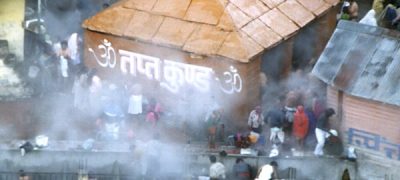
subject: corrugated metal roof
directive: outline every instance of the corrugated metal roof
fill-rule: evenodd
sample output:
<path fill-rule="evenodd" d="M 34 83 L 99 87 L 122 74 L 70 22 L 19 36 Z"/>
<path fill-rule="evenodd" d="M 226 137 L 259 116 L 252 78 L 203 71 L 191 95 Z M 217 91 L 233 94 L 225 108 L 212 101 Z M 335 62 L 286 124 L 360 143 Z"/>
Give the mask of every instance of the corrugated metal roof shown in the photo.
<path fill-rule="evenodd" d="M 312 73 L 326 83 L 341 90 L 351 95 L 395 105 L 400 106 L 400 32 L 377 27 L 370 26 L 348 21 L 340 21 L 334 33 L 314 68 Z"/>
<path fill-rule="evenodd" d="M 205 55 L 214 55 L 227 57 L 242 62 L 248 62 L 256 55 L 290 37 L 297 31 L 338 3 L 340 0 L 125 0 L 113 6 L 86 20 L 82 26 L 91 30 L 125 37 L 134 38 L 146 42 L 178 48 L 182 50 Z M 214 36 L 221 36 L 216 40 Z"/>

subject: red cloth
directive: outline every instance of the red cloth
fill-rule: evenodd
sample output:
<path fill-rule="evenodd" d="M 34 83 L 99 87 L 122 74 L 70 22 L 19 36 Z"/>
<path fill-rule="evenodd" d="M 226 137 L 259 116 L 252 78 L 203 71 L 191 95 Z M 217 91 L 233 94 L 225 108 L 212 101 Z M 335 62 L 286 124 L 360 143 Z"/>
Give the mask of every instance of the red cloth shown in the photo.
<path fill-rule="evenodd" d="M 294 115 L 293 130 L 293 135 L 298 138 L 303 138 L 307 135 L 308 131 L 308 126 L 309 122 L 307 116 L 304 111 L 304 107 L 303 106 L 299 106 L 297 109 L 297 110 Z"/>
<path fill-rule="evenodd" d="M 154 112 L 159 113 L 163 112 L 162 111 L 162 108 L 160 104 L 161 103 L 156 103 L 155 107 L 154 108 Z"/>
<path fill-rule="evenodd" d="M 150 104 L 148 107 L 147 111 L 152 112 L 158 113 L 158 114 L 162 112 L 163 111 L 160 103 L 156 103 L 154 104 Z"/>
<path fill-rule="evenodd" d="M 146 121 L 151 122 L 154 126 L 157 120 L 158 120 L 156 114 L 153 112 L 148 112 L 148 113 L 146 117 Z"/>
<path fill-rule="evenodd" d="M 155 125 L 159 119 L 160 114 L 162 111 L 161 105 L 159 103 L 155 103 L 155 104 L 149 106 L 148 111 L 146 117 L 146 121 L 151 122 L 154 127 Z"/>

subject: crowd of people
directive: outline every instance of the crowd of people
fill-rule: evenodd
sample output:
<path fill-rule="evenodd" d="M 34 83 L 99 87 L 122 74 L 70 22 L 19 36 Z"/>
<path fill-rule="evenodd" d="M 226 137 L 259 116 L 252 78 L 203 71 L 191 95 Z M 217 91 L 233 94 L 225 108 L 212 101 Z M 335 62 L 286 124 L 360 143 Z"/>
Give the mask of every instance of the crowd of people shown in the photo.
<path fill-rule="evenodd" d="M 326 91 L 313 87 L 316 84 L 311 81 L 307 75 L 300 70 L 292 74 L 295 78 L 289 77 L 287 81 L 281 82 L 269 82 L 262 88 L 263 96 L 261 105 L 255 107 L 249 114 L 247 121 L 248 131 L 232 134 L 229 138 L 233 141 L 232 144 L 238 148 L 253 148 L 259 150 L 259 154 L 264 151 L 268 155 L 265 149 L 270 149 L 270 157 L 278 156 L 280 150 L 303 155 L 309 152 L 319 157 L 324 155 L 345 156 L 345 150 L 337 130 L 337 122 L 332 122 L 335 114 L 335 110 L 326 106 L 324 96 Z M 339 14 L 338 19 L 354 21 L 364 24 L 400 30 L 400 1 L 394 0 L 373 0 L 372 8 L 363 18 L 359 17 L 359 7 L 356 0 L 344 0 Z M 207 123 L 209 148 L 216 148 L 216 138 L 224 129 L 221 118 L 221 112 L 215 109 L 207 119 Z M 238 160 L 237 164 L 244 170 L 243 160 Z M 295 84 L 289 81 L 297 81 Z"/>
<path fill-rule="evenodd" d="M 103 139 L 119 139 L 120 133 L 130 137 L 132 136 L 132 129 L 125 128 L 124 124 L 126 121 L 133 122 L 146 122 L 150 126 L 155 127 L 162 113 L 161 104 L 157 101 L 155 97 L 144 97 L 141 85 L 130 82 L 117 81 L 113 82 L 101 79 L 96 69 L 86 67 L 82 60 L 82 40 L 81 35 L 73 32 L 70 36 L 51 41 L 51 37 L 42 38 L 39 44 L 42 51 L 38 57 L 32 57 L 29 64 L 26 72 L 29 85 L 33 88 L 34 96 L 44 98 L 56 95 L 65 96 L 72 105 L 73 116 L 82 119 L 92 119 L 94 125 L 99 133 L 96 137 Z"/>
<path fill-rule="evenodd" d="M 68 41 L 61 41 L 54 45 L 53 51 L 57 58 L 56 63 L 56 78 L 60 92 L 73 94 L 73 106 L 77 111 L 91 119 L 97 119 L 95 123 L 99 133 L 97 137 L 101 139 L 119 139 L 121 134 L 127 137 L 133 137 L 133 130 L 128 128 L 124 129 L 124 125 L 127 121 L 139 123 L 146 122 L 150 126 L 155 127 L 163 112 L 162 106 L 154 97 L 146 98 L 143 94 L 142 86 L 138 84 L 126 83 L 117 84 L 101 80 L 97 73 L 96 69 L 88 69 L 82 63 L 78 49 L 81 45 L 81 41 L 77 33 L 70 36 Z M 328 118 L 334 114 L 333 109 L 326 109 L 322 95 L 316 92 L 314 88 L 308 89 L 304 83 L 311 83 L 301 70 L 292 75 L 294 80 L 285 81 L 287 91 L 274 87 L 277 84 L 271 84 L 263 88 L 263 104 L 254 108 L 249 115 L 248 122 L 249 132 L 233 136 L 235 146 L 243 148 L 268 144 L 274 149 L 288 145 L 294 149 L 302 151 L 316 143 L 314 155 L 322 155 L 326 137 L 336 133 L 329 133 Z M 207 136 L 210 148 L 216 148 L 216 139 L 225 139 L 224 125 L 222 121 L 222 110 L 214 109 L 206 116 Z M 289 81 L 297 81 L 306 79 L 300 86 L 294 85 Z M 272 87 L 278 89 L 279 93 L 273 92 L 267 88 Z"/>
<path fill-rule="evenodd" d="M 358 4 L 355 0 L 344 0 L 343 3 L 340 14 L 340 19 L 347 20 L 357 21 L 358 17 L 358 13 L 359 9 Z"/>
<path fill-rule="evenodd" d="M 372 4 L 372 8 L 367 12 L 365 16 L 360 19 L 359 14 L 359 8 L 358 4 L 356 0 L 343 0 L 341 10 L 337 18 L 343 20 L 348 20 L 358 22 L 362 24 L 366 24 L 372 26 L 378 26 L 386 28 L 400 30 L 400 1 L 396 0 L 374 0 Z"/>
<path fill-rule="evenodd" d="M 96 124 L 100 134 L 98 134 L 100 139 L 108 139 L 119 140 L 121 134 L 129 138 L 133 138 L 133 128 L 126 125 L 128 123 L 134 126 L 134 128 L 143 127 L 155 128 L 163 112 L 160 102 L 154 97 L 147 98 L 142 92 L 142 88 L 140 84 L 123 85 L 119 85 L 115 83 L 110 83 L 103 81 L 96 75 L 96 71 L 94 69 L 87 71 L 83 71 L 75 80 L 72 90 L 74 97 L 74 107 L 82 113 L 86 114 L 88 119 L 97 119 Z"/>
<path fill-rule="evenodd" d="M 338 157 L 347 157 L 343 144 L 337 130 L 338 126 L 334 121 L 335 110 L 326 106 L 325 97 L 326 90 L 319 85 L 312 76 L 300 70 L 291 74 L 286 81 L 266 83 L 263 92 L 262 104 L 250 111 L 247 121 L 248 130 L 244 132 L 236 133 L 227 138 L 232 140 L 232 145 L 239 149 L 253 149 L 259 152 L 254 155 L 268 156 L 273 158 L 291 155 L 295 156 L 312 155 L 319 157 L 326 155 Z M 254 167 L 252 167 L 241 158 L 238 158 L 229 175 L 235 179 L 271 179 L 278 178 L 277 163 L 274 161 L 259 168 L 259 172 L 254 172 Z M 220 110 L 213 110 L 206 121 L 208 132 L 209 148 L 213 149 L 216 148 L 216 139 L 223 129 Z M 223 163 L 217 162 L 215 157 L 211 156 L 210 159 L 211 164 L 209 172 L 210 179 L 226 179 L 226 169 Z"/>
<path fill-rule="evenodd" d="M 339 135 L 335 133 L 330 132 L 336 132 L 328 121 L 336 112 L 331 108 L 325 108 L 321 99 L 315 96 L 310 107 L 301 102 L 293 104 L 290 102 L 291 96 L 296 93 L 291 91 L 287 94 L 286 103 L 284 104 L 278 101 L 275 106 L 269 109 L 265 114 L 265 119 L 258 107 L 250 113 L 250 116 L 248 122 L 249 128 L 254 132 L 269 135 L 269 144 L 272 145 L 272 149 L 277 149 L 281 144 L 283 149 L 284 148 L 288 149 L 290 146 L 291 152 L 296 150 L 303 152 L 315 145 L 314 154 L 320 156 L 324 154 L 323 148 L 325 143 L 325 138 Z M 264 133 L 258 129 L 262 128 L 264 124 L 268 124 L 269 128 L 265 128 L 266 132 Z M 251 115 L 255 113 L 259 114 L 257 116 Z M 341 142 L 336 145 L 341 146 Z M 339 154 L 331 154 L 334 155 L 340 155 L 341 151 Z"/>
<path fill-rule="evenodd" d="M 313 149 L 316 156 L 320 156 L 324 154 L 324 144 L 329 143 L 334 146 L 339 146 L 339 149 L 343 149 L 340 139 L 333 143 L 332 141 L 326 142 L 328 137 L 339 137 L 334 123 L 329 123 L 330 119 L 335 113 L 334 109 L 326 107 L 324 96 L 325 91 L 307 74 L 300 70 L 291 75 L 287 80 L 280 83 L 268 83 L 264 88 L 264 92 L 262 105 L 256 106 L 250 113 L 247 121 L 248 131 L 239 133 L 230 136 L 228 137 L 237 148 L 253 148 L 261 152 L 268 153 L 267 149 L 271 150 L 270 156 L 277 156 L 279 152 L 286 151 L 293 153 L 293 151 L 303 154 L 307 151 Z M 215 149 L 215 139 L 223 130 L 223 126 L 221 126 L 221 118 L 220 111 L 214 110 L 207 120 L 209 147 Z M 343 151 L 335 151 L 334 155 L 340 156 Z"/>
<path fill-rule="evenodd" d="M 23 67 L 22 74 L 27 83 L 33 90 L 33 96 L 37 96 L 42 97 L 49 94 L 59 92 L 64 93 L 71 89 L 73 78 L 83 67 L 81 52 L 82 40 L 78 33 L 73 33 L 69 36 L 64 38 L 58 38 L 54 40 L 47 35 L 36 35 L 38 37 L 34 44 L 37 48 L 38 53 L 32 53 L 32 56 L 26 57 L 26 60 L 23 65 L 18 66 Z"/>
<path fill-rule="evenodd" d="M 258 170 L 245 161 L 244 159 L 240 157 L 236 158 L 235 163 L 232 168 L 229 174 L 224 164 L 217 161 L 217 157 L 215 155 L 211 155 L 209 158 L 211 164 L 209 170 L 209 179 L 212 180 L 230 179 L 239 180 L 251 180 L 249 179 L 261 180 L 278 179 L 283 177 L 279 177 L 278 164 L 276 161 L 271 161 L 271 162 L 260 167 Z"/>

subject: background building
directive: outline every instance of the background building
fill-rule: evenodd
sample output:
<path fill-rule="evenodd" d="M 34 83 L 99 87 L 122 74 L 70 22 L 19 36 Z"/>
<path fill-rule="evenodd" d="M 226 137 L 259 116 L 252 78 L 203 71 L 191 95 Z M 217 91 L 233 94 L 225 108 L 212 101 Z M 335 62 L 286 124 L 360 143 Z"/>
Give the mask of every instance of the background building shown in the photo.
<path fill-rule="evenodd" d="M 338 26 L 313 70 L 313 74 L 323 81 L 329 86 L 327 92 L 328 106 L 335 108 L 338 113 L 338 127 L 346 141 L 349 145 L 357 147 L 361 153 L 367 153 L 360 160 L 368 160 L 375 159 L 369 162 L 382 167 L 390 167 L 392 160 L 399 165 L 400 155 L 400 120 L 398 114 L 400 110 L 399 72 L 400 60 L 399 48 L 400 42 L 398 38 L 400 34 L 399 32 L 377 27 L 359 24 L 354 22 L 341 21 Z M 382 168 L 378 175 L 386 174 L 399 174 L 389 169 Z M 366 163 L 360 163 L 360 165 L 373 169 L 373 165 Z M 370 176 L 377 176 L 376 171 L 370 171 Z M 378 161 L 375 157 L 380 157 Z"/>
<path fill-rule="evenodd" d="M 320 1 L 299 0 L 295 1 L 270 1 L 266 0 L 240 1 L 220 1 L 216 0 L 206 1 L 191 0 L 179 1 L 152 1 L 131 0 L 118 3 L 86 20 L 83 25 L 85 29 L 85 62 L 89 67 L 97 68 L 102 78 L 113 82 L 122 81 L 127 85 L 138 83 L 146 89 L 147 96 L 158 96 L 167 107 L 191 109 L 191 114 L 204 114 L 204 107 L 210 107 L 214 100 L 224 109 L 231 123 L 239 127 L 245 127 L 247 115 L 254 106 L 260 103 L 260 73 L 264 72 L 269 75 L 283 77 L 290 72 L 292 65 L 295 37 L 297 32 L 311 22 L 321 31 L 313 36 L 311 49 L 321 49 L 333 30 L 336 22 L 336 11 L 328 11 L 339 2 L 338 0 Z"/>

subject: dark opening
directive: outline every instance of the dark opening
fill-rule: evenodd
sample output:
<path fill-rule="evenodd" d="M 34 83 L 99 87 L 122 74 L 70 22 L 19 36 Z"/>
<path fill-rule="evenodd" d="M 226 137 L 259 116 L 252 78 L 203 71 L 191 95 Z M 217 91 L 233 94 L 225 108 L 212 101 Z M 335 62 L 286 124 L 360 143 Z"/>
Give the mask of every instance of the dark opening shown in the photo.
<path fill-rule="evenodd" d="M 351 179 L 350 176 L 348 169 L 345 169 L 342 175 L 342 180 L 350 180 Z"/>

